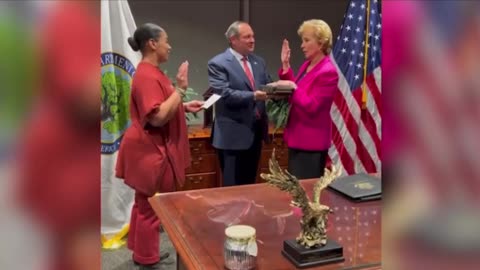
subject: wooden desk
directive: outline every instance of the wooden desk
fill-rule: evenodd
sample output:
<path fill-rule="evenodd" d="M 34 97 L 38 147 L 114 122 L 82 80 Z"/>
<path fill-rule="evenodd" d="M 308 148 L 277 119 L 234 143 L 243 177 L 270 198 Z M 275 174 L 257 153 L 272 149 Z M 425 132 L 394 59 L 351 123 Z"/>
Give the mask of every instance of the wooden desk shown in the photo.
<path fill-rule="evenodd" d="M 210 143 L 211 128 L 204 128 L 199 125 L 193 125 L 188 128 L 188 133 L 190 145 L 190 151 L 192 159 L 191 165 L 186 171 L 185 185 L 182 187 L 177 186 L 177 190 L 188 190 L 209 188 L 222 186 L 223 181 L 216 151 Z M 276 156 L 282 168 L 287 168 L 288 162 L 288 150 L 283 141 L 283 129 L 280 129 L 275 132 L 273 126 L 270 126 L 269 131 L 270 136 L 273 136 L 272 142 L 268 144 L 263 144 L 256 182 L 263 182 L 259 175 L 264 172 L 268 172 L 268 161 L 271 156 L 274 147 L 276 150 Z"/>
<path fill-rule="evenodd" d="M 289 195 L 265 184 L 254 184 L 245 186 L 227 187 L 185 191 L 167 194 L 163 194 L 150 198 L 150 202 L 162 223 L 178 253 L 179 269 L 224 269 L 223 248 L 225 227 L 230 224 L 247 224 L 256 228 L 258 245 L 257 270 L 277 270 L 296 269 L 291 263 L 281 255 L 284 239 L 294 239 L 300 231 L 299 218 L 293 214 L 289 205 L 291 199 Z M 308 269 L 381 269 L 381 201 L 375 201 L 359 203 L 354 203 L 327 189 L 322 195 L 321 202 L 330 206 L 336 213 L 329 215 L 328 236 L 341 244 L 344 249 L 345 262 Z M 303 180 L 302 184 L 307 191 L 311 191 L 316 180 Z"/>

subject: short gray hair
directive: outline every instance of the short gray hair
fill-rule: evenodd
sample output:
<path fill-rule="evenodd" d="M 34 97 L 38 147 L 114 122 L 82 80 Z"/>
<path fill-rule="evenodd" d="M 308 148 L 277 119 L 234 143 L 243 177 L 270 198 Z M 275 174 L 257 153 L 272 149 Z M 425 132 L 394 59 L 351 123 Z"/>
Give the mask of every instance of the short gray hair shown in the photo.
<path fill-rule="evenodd" d="M 246 22 L 242 21 L 235 21 L 230 25 L 225 33 L 226 38 L 230 43 L 230 38 L 234 36 L 238 36 L 239 32 L 239 26 L 242 24 L 246 24 Z"/>

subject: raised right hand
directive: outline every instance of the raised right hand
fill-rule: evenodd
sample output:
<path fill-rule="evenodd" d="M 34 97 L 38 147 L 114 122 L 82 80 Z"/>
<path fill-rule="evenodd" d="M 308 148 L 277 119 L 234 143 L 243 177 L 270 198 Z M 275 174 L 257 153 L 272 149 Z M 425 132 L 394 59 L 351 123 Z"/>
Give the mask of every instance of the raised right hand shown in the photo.
<path fill-rule="evenodd" d="M 188 87 L 188 65 L 189 65 L 188 61 L 184 61 L 179 67 L 178 72 L 176 76 L 177 86 L 183 89 L 187 89 Z"/>
<path fill-rule="evenodd" d="M 289 47 L 289 43 L 287 39 L 284 39 L 282 44 L 281 55 L 281 60 L 283 67 L 285 67 L 290 66 L 290 53 L 291 51 Z"/>

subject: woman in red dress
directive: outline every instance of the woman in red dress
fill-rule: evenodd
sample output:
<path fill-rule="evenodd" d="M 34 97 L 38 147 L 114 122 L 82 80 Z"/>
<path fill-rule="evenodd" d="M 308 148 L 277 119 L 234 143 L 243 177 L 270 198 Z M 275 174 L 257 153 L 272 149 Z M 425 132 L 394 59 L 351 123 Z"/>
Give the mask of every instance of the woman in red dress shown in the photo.
<path fill-rule="evenodd" d="M 116 176 L 123 179 L 125 183 L 135 190 L 135 202 L 132 210 L 128 240 L 128 248 L 132 250 L 134 262 L 141 265 L 141 269 L 157 269 L 160 260 L 159 247 L 159 231 L 160 221 L 151 207 L 147 199 L 157 192 L 170 192 L 175 190 L 177 184 L 182 187 L 185 179 L 185 169 L 190 165 L 190 157 L 185 112 L 200 112 L 203 102 L 197 100 L 182 104 L 182 98 L 188 85 L 188 62 L 182 63 L 177 74 L 177 87 L 174 87 L 168 78 L 159 68 L 159 64 L 167 62 L 171 48 L 168 42 L 168 35 L 162 28 L 155 24 L 147 23 L 137 29 L 132 37 L 127 40 L 134 51 L 141 51 L 142 59 L 133 78 L 130 103 L 131 125 L 126 131 L 120 147 L 116 168 Z"/>

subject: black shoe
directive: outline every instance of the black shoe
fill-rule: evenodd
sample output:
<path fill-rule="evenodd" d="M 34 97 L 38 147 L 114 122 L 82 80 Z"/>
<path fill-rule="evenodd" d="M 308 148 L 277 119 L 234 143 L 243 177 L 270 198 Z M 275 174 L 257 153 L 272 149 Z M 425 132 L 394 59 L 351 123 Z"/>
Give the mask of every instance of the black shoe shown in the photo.
<path fill-rule="evenodd" d="M 138 270 L 159 270 L 161 269 L 160 262 L 158 262 L 154 264 L 144 265 L 139 265 L 139 266 Z"/>
<path fill-rule="evenodd" d="M 160 256 L 160 261 L 164 260 L 168 258 L 169 258 L 170 255 L 169 252 L 163 252 L 165 253 L 161 253 Z"/>
<path fill-rule="evenodd" d="M 163 252 L 165 253 L 160 253 L 160 261 L 164 260 L 168 258 L 169 258 L 170 255 L 169 252 Z M 138 265 L 142 265 L 141 266 L 143 265 L 139 263 L 134 260 L 133 259 L 134 264 L 138 266 Z M 160 263 L 158 262 L 154 264 L 144 265 L 142 266 L 149 266 L 154 265 Z"/>

